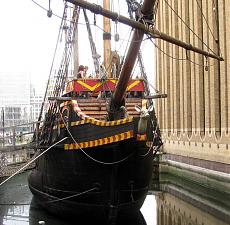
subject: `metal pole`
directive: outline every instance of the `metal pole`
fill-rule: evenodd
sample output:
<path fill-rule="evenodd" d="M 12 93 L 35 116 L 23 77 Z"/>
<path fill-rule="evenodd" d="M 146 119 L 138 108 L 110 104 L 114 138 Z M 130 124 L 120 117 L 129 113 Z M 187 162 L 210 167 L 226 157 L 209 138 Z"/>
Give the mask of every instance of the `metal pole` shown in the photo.
<path fill-rule="evenodd" d="M 35 135 L 36 147 L 37 148 L 39 143 L 38 142 L 39 138 L 38 140 L 39 130 L 39 123 L 36 123 L 36 128 L 35 133 L 36 131 Z"/>
<path fill-rule="evenodd" d="M 3 147 L 5 147 L 5 123 L 4 112 L 4 108 L 2 108 L 2 120 L 3 134 L 3 140 L 2 138 L 3 142 Z"/>
<path fill-rule="evenodd" d="M 16 127 L 13 127 L 13 135 L 12 140 L 13 148 L 15 151 L 16 141 Z"/>

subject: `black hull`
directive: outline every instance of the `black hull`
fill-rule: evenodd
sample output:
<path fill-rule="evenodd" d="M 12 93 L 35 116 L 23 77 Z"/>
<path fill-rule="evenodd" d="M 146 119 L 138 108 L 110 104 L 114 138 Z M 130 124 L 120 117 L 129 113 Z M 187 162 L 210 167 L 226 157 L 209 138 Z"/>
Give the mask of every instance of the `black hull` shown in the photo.
<path fill-rule="evenodd" d="M 83 150 L 90 156 L 86 156 L 81 150 L 73 151 L 67 151 L 62 148 L 56 148 L 51 150 L 37 160 L 36 168 L 30 173 L 29 180 L 29 186 L 31 191 L 40 205 L 52 213 L 67 216 L 76 216 L 89 215 L 97 217 L 105 217 L 112 220 L 120 215 L 129 215 L 138 211 L 141 207 L 145 199 L 152 174 L 152 150 L 146 155 L 149 149 L 144 142 L 139 142 L 132 138 L 131 139 Z"/>

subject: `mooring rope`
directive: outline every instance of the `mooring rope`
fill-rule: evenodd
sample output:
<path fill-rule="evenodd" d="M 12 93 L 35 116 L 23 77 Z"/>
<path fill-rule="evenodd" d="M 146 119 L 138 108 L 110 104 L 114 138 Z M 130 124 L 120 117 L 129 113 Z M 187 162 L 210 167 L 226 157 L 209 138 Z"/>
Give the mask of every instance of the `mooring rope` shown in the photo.
<path fill-rule="evenodd" d="M 9 177 L 2 182 L 0 183 L 0 187 L 1 186 L 12 178 L 20 172 L 22 171 L 36 160 L 41 156 L 47 152 L 52 148 L 58 144 L 62 142 L 68 138 L 69 137 L 64 137 L 64 138 L 50 146 L 49 148 L 44 151 L 36 157 L 30 161 L 25 165 L 14 173 Z"/>

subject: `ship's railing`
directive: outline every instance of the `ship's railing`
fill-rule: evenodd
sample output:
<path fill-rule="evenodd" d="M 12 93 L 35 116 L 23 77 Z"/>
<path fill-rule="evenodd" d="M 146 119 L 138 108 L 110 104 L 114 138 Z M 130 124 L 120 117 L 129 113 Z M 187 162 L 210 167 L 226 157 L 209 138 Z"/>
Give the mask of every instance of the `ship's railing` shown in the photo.
<path fill-rule="evenodd" d="M 117 83 L 119 79 L 112 79 L 114 78 L 108 79 L 103 79 L 91 78 L 88 78 L 84 79 L 74 79 L 69 81 L 66 86 L 64 95 L 73 92 L 77 93 L 82 92 L 91 92 L 110 91 L 114 91 Z M 127 91 L 130 92 L 144 92 L 145 88 L 144 87 L 144 81 L 141 79 L 130 79 L 127 86 Z"/>

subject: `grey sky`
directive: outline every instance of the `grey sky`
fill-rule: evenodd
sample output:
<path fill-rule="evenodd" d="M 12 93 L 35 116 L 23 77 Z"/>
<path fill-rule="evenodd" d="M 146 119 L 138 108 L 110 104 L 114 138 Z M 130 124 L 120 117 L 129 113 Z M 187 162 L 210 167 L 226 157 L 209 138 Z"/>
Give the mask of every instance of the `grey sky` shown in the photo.
<path fill-rule="evenodd" d="M 9 1 L 0 1 L 0 18 L 1 24 L 0 47 L 0 73 L 1 75 L 7 72 L 29 73 L 33 79 L 37 81 L 45 79 L 49 70 L 53 54 L 60 20 L 57 18 L 48 18 L 45 11 L 38 7 L 30 0 L 13 0 Z M 48 0 L 39 0 L 40 3 L 48 6 Z M 62 1 L 60 1 L 61 5 Z"/>

